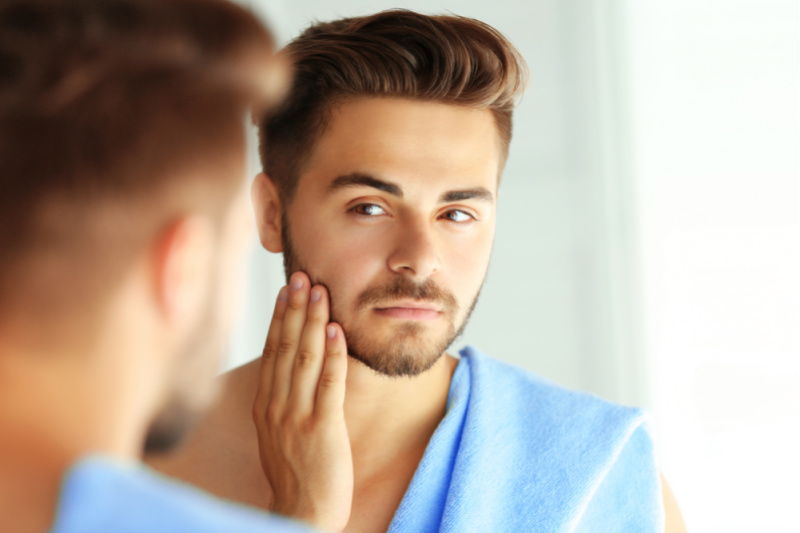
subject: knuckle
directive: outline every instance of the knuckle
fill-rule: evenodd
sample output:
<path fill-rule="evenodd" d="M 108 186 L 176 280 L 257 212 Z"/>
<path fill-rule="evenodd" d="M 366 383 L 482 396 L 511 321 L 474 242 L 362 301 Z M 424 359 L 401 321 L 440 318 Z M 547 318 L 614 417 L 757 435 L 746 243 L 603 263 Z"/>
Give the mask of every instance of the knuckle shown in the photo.
<path fill-rule="evenodd" d="M 315 326 L 319 326 L 323 325 L 327 322 L 325 316 L 320 310 L 316 310 L 316 312 L 310 312 L 306 319 L 307 323 Z"/>
<path fill-rule="evenodd" d="M 287 338 L 282 338 L 278 345 L 277 352 L 281 354 L 286 354 L 294 352 L 296 348 L 296 344 L 294 340 Z"/>
<path fill-rule="evenodd" d="M 289 310 L 294 311 L 299 311 L 304 309 L 306 305 L 302 299 L 298 298 L 290 298 L 287 304 Z"/>
<path fill-rule="evenodd" d="M 344 352 L 337 344 L 328 347 L 326 352 L 328 356 L 328 357 L 339 358 L 343 356 Z"/>
<path fill-rule="evenodd" d="M 334 375 L 330 373 L 325 373 L 320 376 L 319 383 L 319 387 L 327 389 L 334 388 L 340 384 L 340 380 Z"/>
<path fill-rule="evenodd" d="M 307 349 L 302 349 L 297 352 L 295 360 L 296 365 L 301 368 L 305 368 L 311 365 L 317 357 L 313 352 Z"/>
<path fill-rule="evenodd" d="M 268 341 L 264 348 L 262 355 L 263 360 L 269 360 L 274 359 L 277 353 L 277 349 L 275 343 Z"/>

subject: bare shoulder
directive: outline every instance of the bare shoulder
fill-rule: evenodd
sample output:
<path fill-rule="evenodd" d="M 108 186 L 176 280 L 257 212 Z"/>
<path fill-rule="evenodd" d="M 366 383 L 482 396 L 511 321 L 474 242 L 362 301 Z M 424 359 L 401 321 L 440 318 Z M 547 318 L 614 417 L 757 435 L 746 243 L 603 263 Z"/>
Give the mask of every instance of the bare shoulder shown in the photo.
<path fill-rule="evenodd" d="M 187 482 L 220 497 L 242 501 L 264 508 L 268 502 L 266 498 L 268 490 L 260 465 L 255 429 L 251 421 L 251 409 L 256 389 L 261 360 L 257 359 L 232 370 L 219 378 L 223 381 L 219 400 L 198 423 L 182 445 L 170 454 L 146 456 L 145 461 L 153 468 L 168 476 Z"/>
<path fill-rule="evenodd" d="M 686 533 L 686 527 L 676 499 L 664 476 L 661 476 L 662 490 L 665 513 L 665 533 Z"/>

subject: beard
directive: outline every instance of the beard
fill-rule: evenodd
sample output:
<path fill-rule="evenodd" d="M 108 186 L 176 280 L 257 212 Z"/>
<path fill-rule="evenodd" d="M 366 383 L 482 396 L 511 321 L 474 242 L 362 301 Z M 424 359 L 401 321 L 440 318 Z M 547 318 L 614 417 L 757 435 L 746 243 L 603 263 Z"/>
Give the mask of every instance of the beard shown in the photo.
<path fill-rule="evenodd" d="M 144 454 L 163 454 L 168 453 L 175 449 L 189 433 L 198 418 L 198 413 L 183 402 L 178 398 L 173 398 L 154 420 L 148 430 L 144 445 Z"/>
<path fill-rule="evenodd" d="M 379 374 L 389 377 L 413 377 L 426 372 L 443 356 L 446 350 L 462 333 L 478 301 L 480 288 L 459 321 L 460 307 L 454 295 L 429 279 L 419 283 L 407 277 L 397 277 L 388 284 L 366 288 L 357 298 L 355 312 L 356 317 L 360 312 L 367 312 L 383 303 L 399 299 L 413 299 L 435 304 L 440 310 L 447 324 L 445 333 L 433 339 L 427 339 L 428 333 L 425 325 L 409 321 L 395 328 L 391 335 L 370 335 L 366 328 L 350 321 L 337 304 L 335 288 L 327 285 L 323 280 L 313 277 L 311 273 L 301 262 L 295 250 L 289 232 L 288 220 L 284 212 L 282 219 L 282 233 L 283 261 L 287 284 L 292 273 L 302 271 L 308 274 L 313 284 L 324 285 L 330 294 L 330 321 L 340 324 L 344 332 L 348 355 Z"/>

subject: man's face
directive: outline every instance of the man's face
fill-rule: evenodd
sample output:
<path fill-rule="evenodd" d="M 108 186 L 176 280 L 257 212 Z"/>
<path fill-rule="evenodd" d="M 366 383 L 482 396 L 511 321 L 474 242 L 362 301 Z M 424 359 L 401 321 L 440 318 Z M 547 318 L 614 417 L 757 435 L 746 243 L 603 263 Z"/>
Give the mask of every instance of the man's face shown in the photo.
<path fill-rule="evenodd" d="M 314 283 L 325 284 L 331 295 L 331 320 L 342 324 L 350 355 L 378 372 L 392 376 L 419 374 L 432 366 L 464 326 L 475 303 L 487 271 L 493 238 L 500 155 L 496 126 L 489 110 L 401 99 L 379 98 L 356 98 L 336 106 L 325 133 L 320 137 L 302 174 L 295 197 L 284 214 L 283 243 L 287 274 L 300 269 L 308 273 Z"/>

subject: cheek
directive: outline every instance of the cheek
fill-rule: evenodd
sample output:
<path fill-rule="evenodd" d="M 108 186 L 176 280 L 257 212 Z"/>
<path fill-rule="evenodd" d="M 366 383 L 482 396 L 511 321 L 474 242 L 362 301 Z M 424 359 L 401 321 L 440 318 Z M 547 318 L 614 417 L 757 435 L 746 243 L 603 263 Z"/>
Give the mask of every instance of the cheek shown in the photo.
<path fill-rule="evenodd" d="M 386 261 L 386 250 L 382 249 L 381 240 L 367 239 L 362 235 L 349 235 L 334 228 L 307 228 L 311 231 L 293 233 L 295 240 L 294 244 L 301 262 L 312 278 L 326 284 L 336 299 L 351 301 L 384 272 Z"/>
<path fill-rule="evenodd" d="M 447 272 L 448 284 L 462 302 L 471 301 L 479 290 L 485 278 L 490 259 L 493 241 L 493 232 L 489 231 L 475 239 L 471 239 L 469 243 L 454 247 L 450 250 L 448 261 L 450 267 Z"/>
<path fill-rule="evenodd" d="M 484 270 L 491 254 L 494 234 L 494 225 L 488 225 L 480 231 L 467 235 L 462 238 L 452 239 L 448 247 L 450 260 L 458 262 L 452 264 L 457 265 L 463 270 Z"/>

